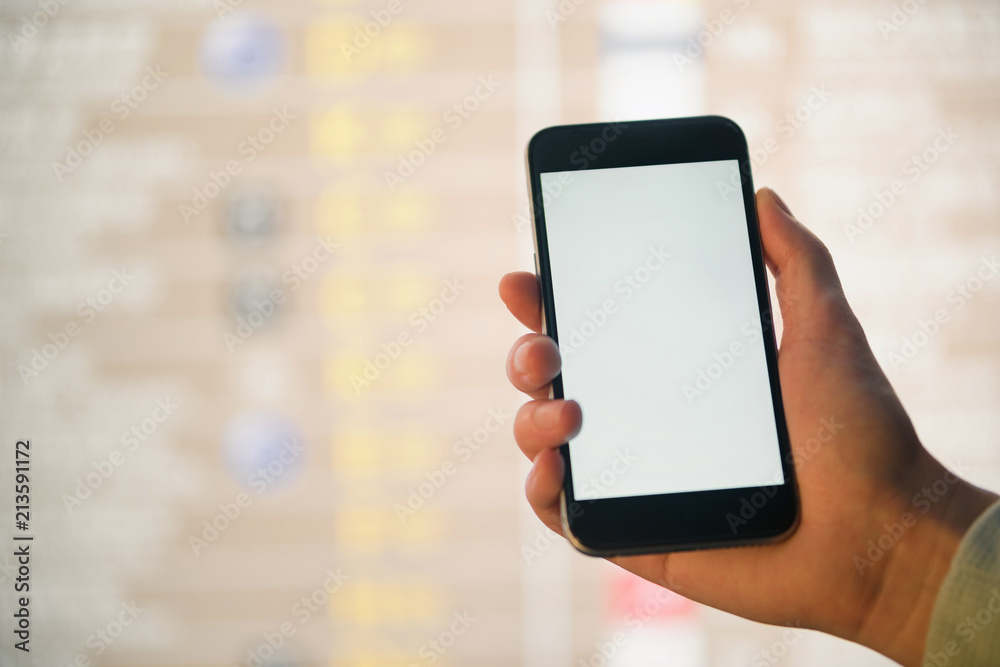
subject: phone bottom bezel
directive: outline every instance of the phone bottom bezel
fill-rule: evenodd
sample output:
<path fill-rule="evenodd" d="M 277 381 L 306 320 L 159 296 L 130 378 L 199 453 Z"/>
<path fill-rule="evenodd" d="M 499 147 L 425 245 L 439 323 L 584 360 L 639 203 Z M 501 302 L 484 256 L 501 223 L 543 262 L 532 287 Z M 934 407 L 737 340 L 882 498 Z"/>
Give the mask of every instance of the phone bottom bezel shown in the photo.
<path fill-rule="evenodd" d="M 587 555 L 604 557 L 768 544 L 782 541 L 793 533 L 799 523 L 799 504 L 793 479 L 781 485 L 657 495 L 567 502 L 566 489 L 561 495 L 560 506 L 563 532 L 574 548 Z"/>

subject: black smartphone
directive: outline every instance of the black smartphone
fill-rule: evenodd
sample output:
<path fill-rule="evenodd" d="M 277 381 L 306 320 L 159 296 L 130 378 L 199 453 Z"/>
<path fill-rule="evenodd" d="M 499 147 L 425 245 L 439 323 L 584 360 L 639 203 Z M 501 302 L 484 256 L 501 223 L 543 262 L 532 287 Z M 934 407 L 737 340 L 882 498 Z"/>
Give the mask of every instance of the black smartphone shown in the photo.
<path fill-rule="evenodd" d="M 775 338 L 746 140 L 740 128 L 728 118 L 705 117 L 558 126 L 540 130 L 529 142 L 527 153 L 534 236 L 545 332 L 559 344 L 563 368 L 552 384 L 551 396 L 578 400 L 584 416 L 581 432 L 561 448 L 566 470 L 562 507 L 564 531 L 577 550 L 596 556 L 660 552 L 765 543 L 785 538 L 797 526 L 799 506 L 779 383 Z"/>

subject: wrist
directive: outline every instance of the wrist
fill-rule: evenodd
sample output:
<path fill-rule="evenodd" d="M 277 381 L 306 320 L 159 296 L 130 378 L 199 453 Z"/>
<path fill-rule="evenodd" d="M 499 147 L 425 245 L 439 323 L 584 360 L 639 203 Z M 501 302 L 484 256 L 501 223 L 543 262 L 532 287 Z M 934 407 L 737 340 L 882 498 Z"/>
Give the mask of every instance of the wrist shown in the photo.
<path fill-rule="evenodd" d="M 854 639 L 904 665 L 921 665 L 926 637 L 937 595 L 963 537 L 975 519 L 997 499 L 997 495 L 981 489 L 956 476 L 927 455 L 927 459 L 908 483 L 903 484 L 901 499 L 888 514 L 890 528 L 895 522 L 895 530 L 883 533 L 893 538 L 891 542 L 879 534 L 873 544 L 877 547 L 887 546 L 883 566 L 871 568 L 871 600 Z"/>

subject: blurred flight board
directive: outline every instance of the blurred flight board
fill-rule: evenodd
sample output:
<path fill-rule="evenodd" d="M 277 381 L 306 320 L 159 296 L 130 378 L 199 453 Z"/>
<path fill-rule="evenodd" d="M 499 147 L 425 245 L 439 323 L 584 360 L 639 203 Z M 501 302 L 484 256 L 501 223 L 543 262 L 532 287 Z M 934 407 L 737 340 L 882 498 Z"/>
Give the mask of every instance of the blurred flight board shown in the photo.
<path fill-rule="evenodd" d="M 708 113 L 730 115 L 747 131 L 758 185 L 772 184 L 830 246 L 874 348 L 935 455 L 981 484 L 999 485 L 995 322 L 1000 306 L 990 261 L 997 250 L 998 10 L 990 2 L 904 3 L 655 0 L 470 3 L 336 0 L 289 3 L 224 0 L 44 0 L 3 3 L 0 57 L 0 265 L 6 314 L 1 330 L 3 441 L 31 440 L 31 654 L 13 647 L 13 618 L 0 620 L 0 663 L 16 665 L 242 666 L 607 665 L 886 664 L 871 652 L 808 632 L 760 626 L 704 608 L 571 550 L 533 517 L 522 498 L 526 467 L 511 435 L 519 397 L 507 384 L 503 368 L 510 343 L 522 332 L 496 298 L 496 281 L 506 271 L 531 265 L 522 149 L 534 131 L 554 123 Z M 14 610 L 15 558 L 0 557 L 0 607 Z M 14 475 L 13 455 L 0 461 L 2 479 Z M 0 536 L 9 545 L 15 529 L 5 520 Z"/>

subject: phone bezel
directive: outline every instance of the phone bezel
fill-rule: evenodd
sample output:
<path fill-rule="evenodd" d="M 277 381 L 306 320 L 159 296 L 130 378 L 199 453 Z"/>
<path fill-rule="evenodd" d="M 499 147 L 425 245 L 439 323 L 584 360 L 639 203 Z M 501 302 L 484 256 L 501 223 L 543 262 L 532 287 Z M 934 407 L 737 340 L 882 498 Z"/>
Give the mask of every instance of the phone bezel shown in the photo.
<path fill-rule="evenodd" d="M 757 217 L 748 148 L 744 134 L 735 122 L 719 115 L 687 118 L 555 126 L 538 131 L 528 144 L 527 157 L 537 274 L 539 279 L 545 333 L 558 342 L 540 178 L 541 173 L 737 159 L 741 182 L 753 268 L 784 481 L 782 485 L 579 501 L 574 496 L 568 443 L 560 447 L 566 470 L 562 501 L 562 520 L 567 537 L 579 551 L 596 556 L 649 553 L 776 542 L 795 530 L 800 515 L 793 463 L 781 397 L 771 305 Z M 561 374 L 552 381 L 551 397 L 564 397 Z M 743 522 L 734 530 L 730 514 Z"/>

